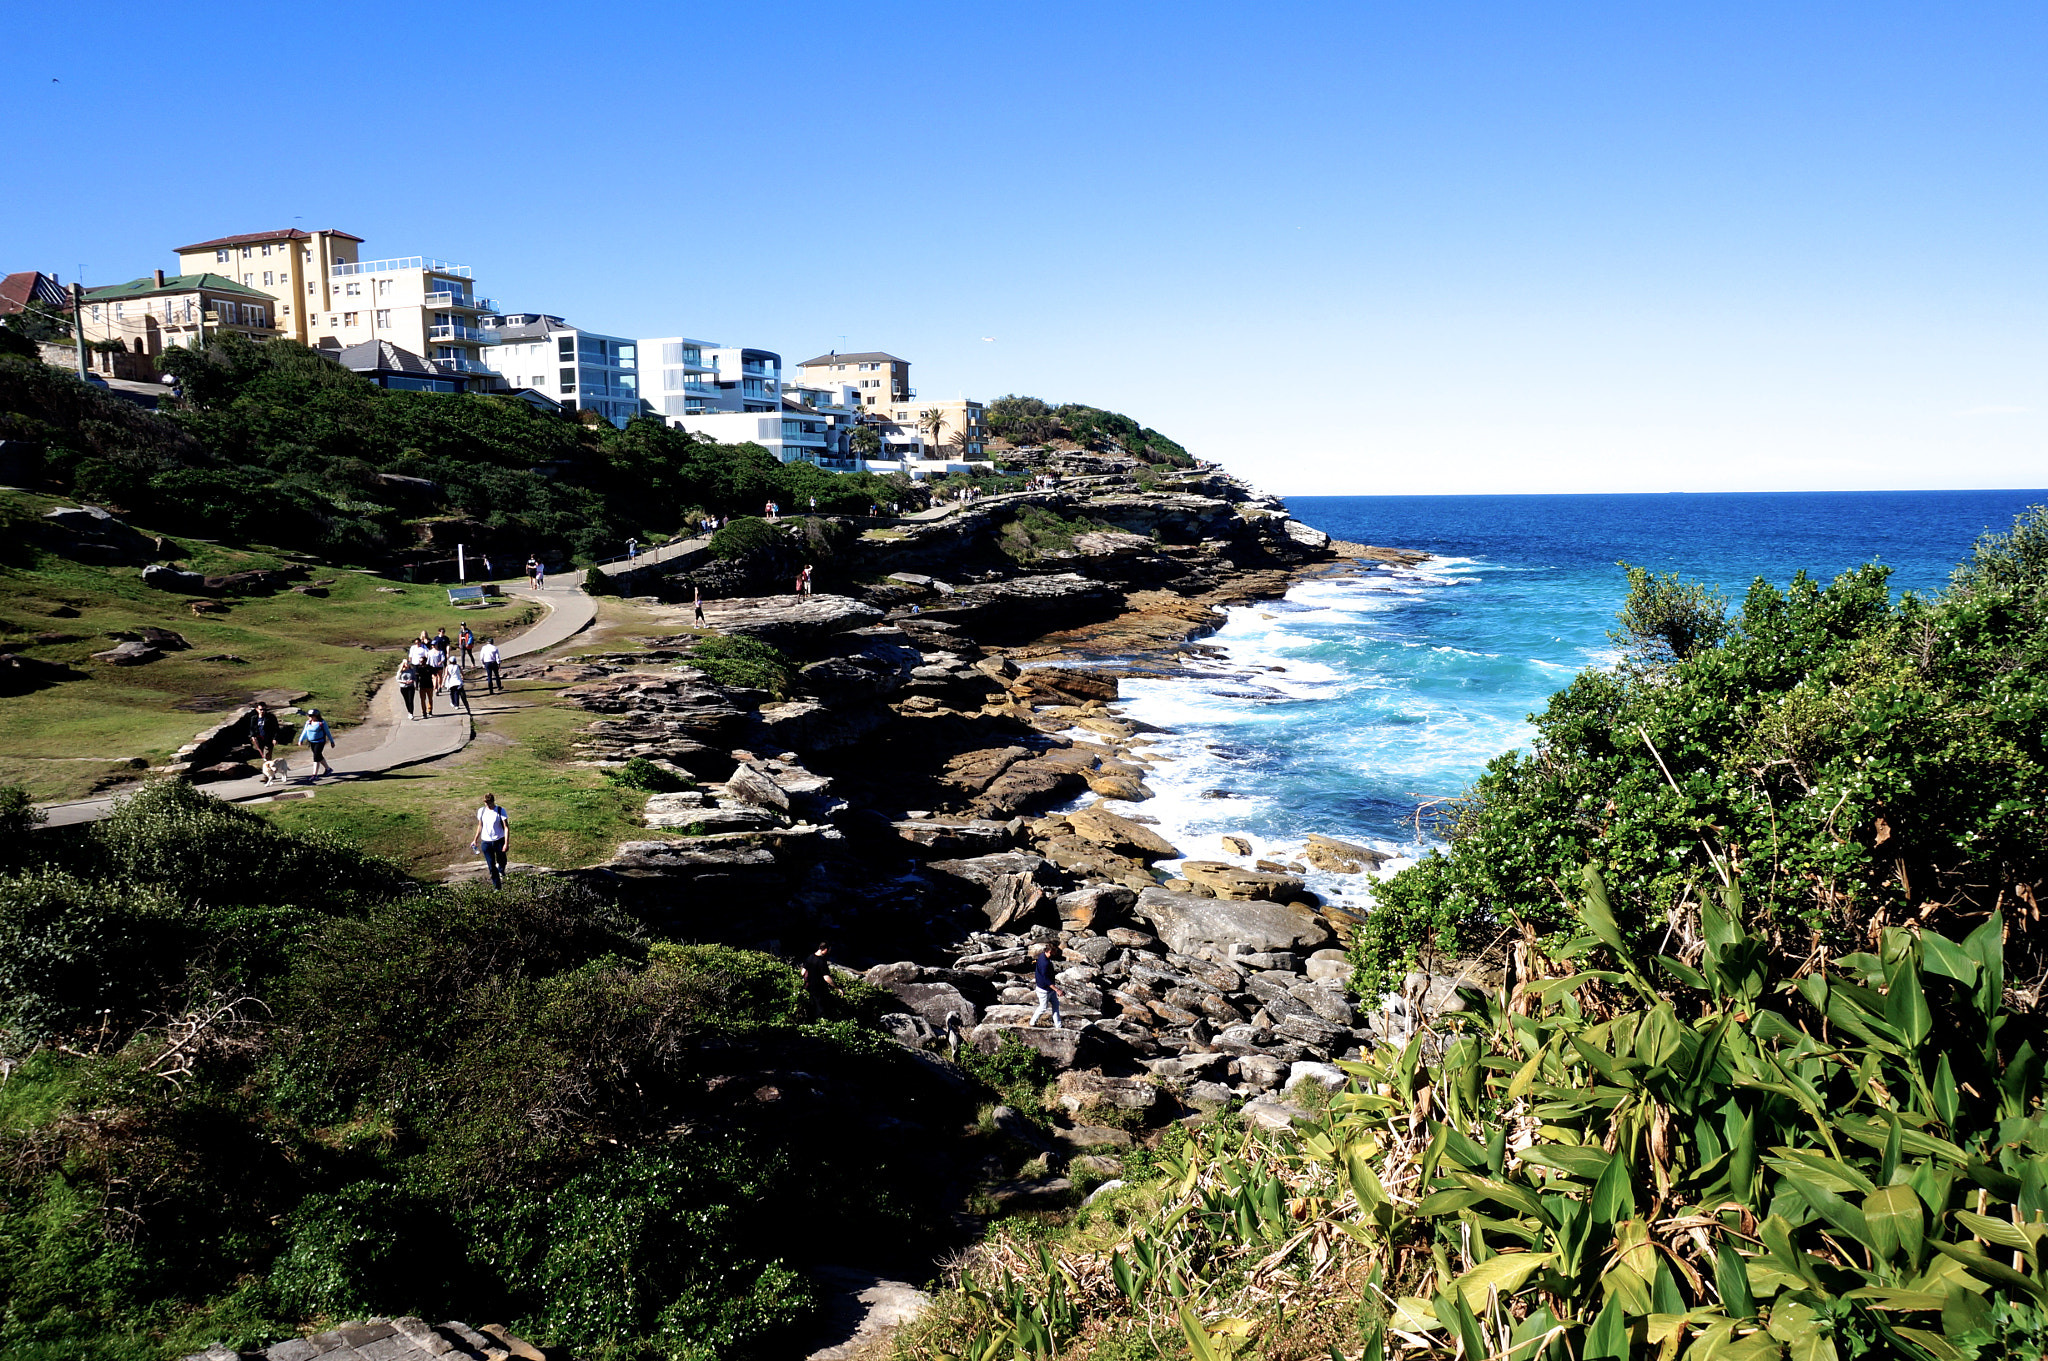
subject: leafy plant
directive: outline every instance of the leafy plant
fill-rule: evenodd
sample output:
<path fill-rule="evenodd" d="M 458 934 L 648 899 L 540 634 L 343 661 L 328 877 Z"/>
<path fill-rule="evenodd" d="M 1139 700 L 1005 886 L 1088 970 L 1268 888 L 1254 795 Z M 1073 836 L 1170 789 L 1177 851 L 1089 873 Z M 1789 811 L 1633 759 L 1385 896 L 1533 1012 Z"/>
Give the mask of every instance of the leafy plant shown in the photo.
<path fill-rule="evenodd" d="M 623 787 L 658 793 L 676 792 L 693 787 L 694 782 L 643 757 L 634 757 L 618 767 L 606 770 L 607 777 Z"/>
<path fill-rule="evenodd" d="M 770 552 L 787 547 L 787 535 L 780 529 L 757 517 L 745 516 L 730 520 L 713 534 L 709 548 L 715 557 L 725 560 L 735 560 L 757 553 Z"/>
<path fill-rule="evenodd" d="M 785 699 L 797 675 L 797 668 L 780 650 L 765 642 L 737 635 L 722 635 L 704 639 L 692 648 L 689 661 L 715 682 L 729 687 L 765 690 L 777 699 Z"/>

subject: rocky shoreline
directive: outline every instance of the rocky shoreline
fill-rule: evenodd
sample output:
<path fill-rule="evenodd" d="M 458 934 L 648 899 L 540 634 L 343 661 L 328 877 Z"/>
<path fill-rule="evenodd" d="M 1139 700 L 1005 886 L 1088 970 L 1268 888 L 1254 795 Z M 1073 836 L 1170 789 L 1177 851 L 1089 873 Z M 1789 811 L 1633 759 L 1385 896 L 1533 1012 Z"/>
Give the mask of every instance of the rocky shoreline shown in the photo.
<path fill-rule="evenodd" d="M 1060 1071 L 1058 1099 L 1076 1131 L 1186 1117 L 1241 1103 L 1249 1118 L 1283 1122 L 1296 1112 L 1282 1098 L 1299 1083 L 1342 1084 L 1334 1061 L 1410 1033 L 1420 1009 L 1455 1004 L 1444 980 L 1413 979 L 1413 997 L 1365 1006 L 1347 993 L 1342 940 L 1355 920 L 1304 887 L 1304 864 L 1209 859 L 1102 805 L 1148 799 L 1154 732 L 1115 711 L 1122 678 L 1174 674 L 1222 621 L 1221 607 L 1279 597 L 1297 579 L 1419 562 L 1426 554 L 1337 543 L 1288 515 L 1283 504 L 1210 467 L 1143 487 L 1130 474 L 1095 470 L 1055 490 L 986 498 L 938 521 L 860 538 L 835 558 L 818 595 L 705 595 L 712 629 L 772 644 L 798 665 L 788 696 L 721 685 L 697 665 L 687 606 L 654 608 L 677 632 L 640 639 L 641 649 L 513 670 L 571 682 L 563 698 L 593 715 L 574 753 L 595 766 L 644 760 L 688 786 L 649 798 L 646 823 L 664 836 L 621 844 L 607 863 L 571 873 L 603 880 L 668 933 L 798 956 L 822 937 L 899 1005 L 886 1024 L 905 1045 L 938 1052 L 1022 1044 Z M 1059 946 L 1066 1027 L 1031 1027 L 1030 951 L 1039 943 Z M 680 601 L 706 586 L 738 588 L 787 566 L 772 562 L 678 575 L 654 584 L 655 598 Z M 1022 555 L 1004 549 L 1007 527 L 1038 512 L 1081 527 L 1067 539 Z M 1370 873 L 1383 853 L 1320 836 L 1303 855 L 1332 873 Z M 1225 838 L 1223 853 L 1249 859 L 1250 845 Z"/>

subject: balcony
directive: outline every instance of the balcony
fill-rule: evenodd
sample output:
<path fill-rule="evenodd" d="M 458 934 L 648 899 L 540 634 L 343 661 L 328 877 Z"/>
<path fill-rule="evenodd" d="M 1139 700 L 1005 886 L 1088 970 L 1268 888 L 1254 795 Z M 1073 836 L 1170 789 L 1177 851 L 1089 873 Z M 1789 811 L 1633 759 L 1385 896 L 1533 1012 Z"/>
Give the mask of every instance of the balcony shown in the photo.
<path fill-rule="evenodd" d="M 330 269 L 333 275 L 342 277 L 376 273 L 391 273 L 412 270 L 431 271 L 465 278 L 472 277 L 472 267 L 465 265 L 455 265 L 425 257 L 406 257 L 378 261 L 336 264 Z"/>
<path fill-rule="evenodd" d="M 453 308 L 491 313 L 496 313 L 498 309 L 494 300 L 470 295 L 443 292 L 425 294 L 424 306 L 430 309 L 448 309 Z"/>
<path fill-rule="evenodd" d="M 435 342 L 467 342 L 480 344 L 487 343 L 492 339 L 482 331 L 470 326 L 459 324 L 441 324 L 429 328 L 428 339 Z"/>
<path fill-rule="evenodd" d="M 498 371 L 479 362 L 464 358 L 437 358 L 430 361 L 443 368 L 458 372 L 492 376 L 498 376 Z"/>

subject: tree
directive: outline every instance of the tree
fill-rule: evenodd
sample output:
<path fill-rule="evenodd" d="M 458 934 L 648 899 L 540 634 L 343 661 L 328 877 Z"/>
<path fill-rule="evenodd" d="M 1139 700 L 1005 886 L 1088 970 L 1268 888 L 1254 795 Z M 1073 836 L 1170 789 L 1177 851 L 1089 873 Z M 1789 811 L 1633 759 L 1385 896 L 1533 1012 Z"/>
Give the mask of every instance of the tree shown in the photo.
<path fill-rule="evenodd" d="M 873 425 L 861 424 L 853 431 L 850 441 L 852 452 L 863 460 L 872 458 L 882 445 L 881 435 Z"/>
<path fill-rule="evenodd" d="M 946 415 L 940 408 L 923 409 L 919 414 L 918 423 L 920 428 L 928 431 L 930 443 L 935 446 L 940 444 L 942 434 L 947 424 Z"/>

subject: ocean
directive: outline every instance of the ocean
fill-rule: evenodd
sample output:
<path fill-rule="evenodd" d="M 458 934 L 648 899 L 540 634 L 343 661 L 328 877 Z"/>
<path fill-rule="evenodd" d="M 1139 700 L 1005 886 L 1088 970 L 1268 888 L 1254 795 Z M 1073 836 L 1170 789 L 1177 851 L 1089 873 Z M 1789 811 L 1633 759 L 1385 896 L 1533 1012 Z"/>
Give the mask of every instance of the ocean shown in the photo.
<path fill-rule="evenodd" d="M 1289 497 L 1294 516 L 1341 539 L 1428 552 L 1424 564 L 1295 585 L 1284 600 L 1235 609 L 1209 642 L 1226 654 L 1170 679 L 1124 681 L 1122 713 L 1157 727 L 1152 800 L 1113 807 L 1149 818 L 1187 857 L 1249 863 L 1225 851 L 1220 836 L 1245 836 L 1257 857 L 1294 861 L 1307 833 L 1322 833 L 1394 853 L 1389 873 L 1430 847 L 1428 805 L 1463 793 L 1493 757 L 1530 741 L 1529 717 L 1583 668 L 1613 665 L 1618 653 L 1607 635 L 1627 592 L 1620 561 L 1713 583 L 1736 604 L 1758 575 L 1781 586 L 1800 570 L 1823 581 L 1872 559 L 1893 568 L 1893 591 L 1936 592 L 1986 529 L 2003 531 L 2029 505 L 2048 503 L 2048 490 L 1781 494 Z M 1333 902 L 1368 905 L 1370 882 L 1311 872 L 1308 885 Z"/>

